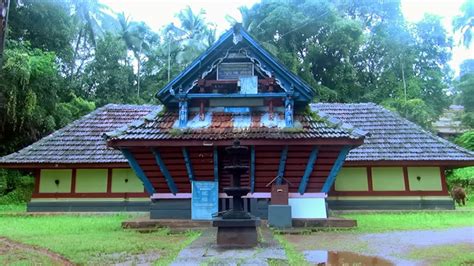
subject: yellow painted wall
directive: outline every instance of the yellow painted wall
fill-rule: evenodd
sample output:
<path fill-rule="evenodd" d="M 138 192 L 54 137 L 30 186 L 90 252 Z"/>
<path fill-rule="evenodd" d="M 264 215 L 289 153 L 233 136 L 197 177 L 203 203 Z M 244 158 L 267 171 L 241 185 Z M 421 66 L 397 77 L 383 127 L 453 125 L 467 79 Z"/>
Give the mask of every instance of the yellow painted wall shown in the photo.
<path fill-rule="evenodd" d="M 335 183 L 335 191 L 368 191 L 368 187 L 367 172 L 365 167 L 345 167 L 347 168 L 342 168 L 336 178 Z"/>
<path fill-rule="evenodd" d="M 132 169 L 113 169 L 112 174 L 112 192 L 118 192 L 122 193 L 127 192 L 144 192 L 144 187 L 142 181 L 136 176 Z"/>
<path fill-rule="evenodd" d="M 76 176 L 76 192 L 81 193 L 96 193 L 107 192 L 107 169 L 77 169 Z"/>
<path fill-rule="evenodd" d="M 411 191 L 441 191 L 442 189 L 440 167 L 408 167 L 409 186 Z M 420 180 L 417 179 L 418 175 L 420 178 Z"/>
<path fill-rule="evenodd" d="M 40 172 L 40 180 L 39 193 L 66 193 L 71 192 L 71 188 L 72 170 L 70 169 L 42 169 Z M 55 183 L 58 179 L 59 183 L 57 186 Z"/>
<path fill-rule="evenodd" d="M 372 167 L 372 182 L 374 191 L 404 191 L 405 189 L 403 170 L 403 167 Z"/>

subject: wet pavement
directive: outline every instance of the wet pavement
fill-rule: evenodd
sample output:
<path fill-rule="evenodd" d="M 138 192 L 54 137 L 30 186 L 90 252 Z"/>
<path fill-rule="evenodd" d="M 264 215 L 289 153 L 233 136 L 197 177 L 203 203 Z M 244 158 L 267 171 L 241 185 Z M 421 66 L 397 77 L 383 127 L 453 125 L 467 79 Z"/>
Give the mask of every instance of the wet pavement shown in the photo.
<path fill-rule="evenodd" d="M 287 236 L 287 239 L 296 246 L 298 250 L 302 251 L 307 261 L 317 265 L 326 259 L 329 265 L 342 265 L 345 263 L 361 265 L 390 265 L 390 263 L 397 265 L 416 265 L 423 264 L 423 261 L 405 259 L 403 255 L 408 253 L 414 249 L 424 248 L 443 245 L 468 244 L 474 247 L 474 227 L 463 227 L 457 228 L 434 230 L 424 230 L 363 234 L 337 232 L 320 232 L 309 235 Z M 335 252 L 326 251 L 331 250 Z"/>
<path fill-rule="evenodd" d="M 216 246 L 216 238 L 217 228 L 210 228 L 205 230 L 200 237 L 179 253 L 176 259 L 171 265 L 212 265 L 268 265 L 268 262 L 272 260 L 285 262 L 287 260 L 284 249 L 280 245 L 273 237 L 269 229 L 264 227 L 259 227 L 259 243 L 257 247 L 245 249 L 223 249 Z"/>

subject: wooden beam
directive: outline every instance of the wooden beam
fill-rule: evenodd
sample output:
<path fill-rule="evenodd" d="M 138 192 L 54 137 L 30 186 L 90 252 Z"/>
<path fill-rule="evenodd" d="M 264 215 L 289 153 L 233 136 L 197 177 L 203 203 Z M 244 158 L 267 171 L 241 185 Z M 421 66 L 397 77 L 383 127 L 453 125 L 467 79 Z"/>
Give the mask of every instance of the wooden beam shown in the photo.
<path fill-rule="evenodd" d="M 323 186 L 321 191 L 325 193 L 328 193 L 333 185 L 337 175 L 342 167 L 344 163 L 345 159 L 351 148 L 351 146 L 344 146 L 339 153 L 339 154 L 333 166 L 332 167 L 330 172 Z"/>
<path fill-rule="evenodd" d="M 250 183 L 251 193 L 254 193 L 255 185 L 255 146 L 251 145 L 253 146 L 250 146 Z"/>
<path fill-rule="evenodd" d="M 214 175 L 214 179 L 217 183 L 218 181 L 218 177 L 219 173 L 218 168 L 218 149 L 215 145 L 214 147 L 213 152 L 213 161 Z"/>
<path fill-rule="evenodd" d="M 117 148 L 124 147 L 157 147 L 161 146 L 165 147 L 202 146 L 229 146 L 233 145 L 234 138 L 228 138 L 230 139 L 218 140 L 181 139 L 172 139 L 150 140 L 108 140 L 108 146 Z M 298 138 L 289 138 L 287 139 L 240 139 L 241 145 L 246 146 L 252 145 L 259 146 L 267 146 L 269 145 L 278 146 L 283 144 L 299 146 L 304 145 L 319 145 L 323 146 L 330 145 L 346 145 L 357 146 L 363 144 L 363 139 L 335 138 L 308 138 L 304 139 Z M 470 165 L 466 163 L 463 165 Z M 0 166 L 4 166 L 1 163 Z"/>
<path fill-rule="evenodd" d="M 178 190 L 171 175 L 168 170 L 164 162 L 161 157 L 161 155 L 157 149 L 153 148 L 151 148 L 151 150 L 159 167 L 161 172 L 165 178 L 168 186 L 169 190 L 174 194 L 178 193 Z"/>
<path fill-rule="evenodd" d="M 192 166 L 192 165 L 188 151 L 186 147 L 183 147 L 182 150 L 183 155 L 187 171 L 190 182 L 192 182 L 194 179 L 194 172 Z"/>
<path fill-rule="evenodd" d="M 300 184 L 298 190 L 298 191 L 301 195 L 305 193 L 308 182 L 313 170 L 314 164 L 316 162 L 318 151 L 317 146 L 314 146 L 310 154 L 305 170 L 303 177 L 302 176 Z"/>
<path fill-rule="evenodd" d="M 155 189 L 138 163 L 131 152 L 127 149 L 121 149 L 121 151 L 124 156 L 128 161 L 130 166 L 137 176 L 143 183 L 146 191 L 150 196 L 156 193 Z"/>
<path fill-rule="evenodd" d="M 287 96 L 287 93 L 282 93 L 275 92 L 271 93 L 265 93 L 249 94 L 231 93 L 227 94 L 221 93 L 190 93 L 186 95 L 187 98 L 192 99 L 199 99 L 220 98 L 282 98 Z"/>
<path fill-rule="evenodd" d="M 276 184 L 279 185 L 281 185 L 283 180 L 286 163 L 288 151 L 288 145 L 285 145 L 283 148 L 281 153 L 279 166 L 278 171 L 278 175 L 276 180 Z"/>

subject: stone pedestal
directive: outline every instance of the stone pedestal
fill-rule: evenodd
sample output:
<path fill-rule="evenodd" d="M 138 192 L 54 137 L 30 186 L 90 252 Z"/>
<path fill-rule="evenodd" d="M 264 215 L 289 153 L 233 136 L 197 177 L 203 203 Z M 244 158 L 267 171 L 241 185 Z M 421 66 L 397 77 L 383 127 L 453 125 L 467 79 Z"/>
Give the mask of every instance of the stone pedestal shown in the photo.
<path fill-rule="evenodd" d="M 292 223 L 291 206 L 287 205 L 269 205 L 268 208 L 268 223 L 271 227 L 282 228 L 288 228 L 292 227 Z"/>
<path fill-rule="evenodd" d="M 260 224 L 260 218 L 242 219 L 222 219 L 221 217 L 217 217 L 212 221 L 212 225 L 218 228 L 217 237 L 217 246 L 224 248 L 246 248 L 255 247 L 258 243 L 258 237 L 257 228 Z"/>

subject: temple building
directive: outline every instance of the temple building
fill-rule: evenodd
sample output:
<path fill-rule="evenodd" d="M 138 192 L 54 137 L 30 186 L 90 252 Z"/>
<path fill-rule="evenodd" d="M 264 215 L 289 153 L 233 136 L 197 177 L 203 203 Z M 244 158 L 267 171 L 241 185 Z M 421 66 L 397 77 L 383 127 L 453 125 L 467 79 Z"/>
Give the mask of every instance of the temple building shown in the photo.
<path fill-rule="evenodd" d="M 221 189 L 229 185 L 231 175 L 222 169 L 230 159 L 224 150 L 236 140 L 249 149 L 242 162 L 249 166 L 249 171 L 242 178 L 243 185 L 250 187 L 250 193 L 245 196 L 244 208 L 259 217 L 266 218 L 268 207 L 272 200 L 272 185 L 288 184 L 288 200 L 293 218 L 325 218 L 329 209 L 453 209 L 454 205 L 446 187 L 445 169 L 474 165 L 474 154 L 434 135 L 382 107 L 372 103 L 349 104 L 335 103 L 318 103 L 313 89 L 279 62 L 245 31 L 237 25 L 224 34 L 216 43 L 194 61 L 181 73 L 156 94 L 162 105 L 129 105 L 111 104 L 104 106 L 18 152 L 0 158 L 0 168 L 29 169 L 35 174 L 35 188 L 28 211 L 150 211 L 151 218 L 211 219 L 212 215 L 229 208 L 231 199 Z"/>

